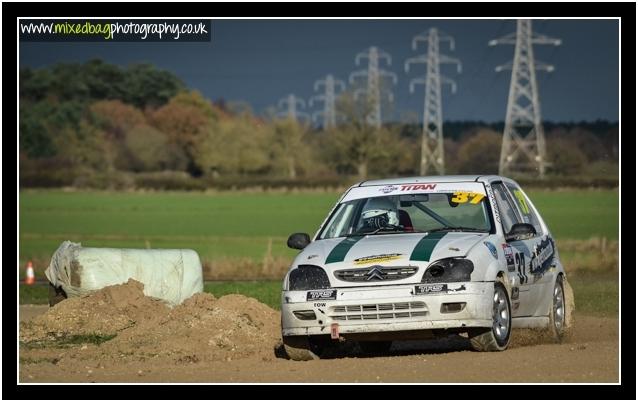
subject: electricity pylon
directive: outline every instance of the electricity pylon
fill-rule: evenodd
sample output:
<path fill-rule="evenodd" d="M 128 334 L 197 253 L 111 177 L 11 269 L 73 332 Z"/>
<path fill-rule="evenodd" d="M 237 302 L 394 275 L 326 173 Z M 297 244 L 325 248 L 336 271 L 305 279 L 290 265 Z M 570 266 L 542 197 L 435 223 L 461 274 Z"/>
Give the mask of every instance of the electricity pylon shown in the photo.
<path fill-rule="evenodd" d="M 332 75 L 328 74 L 324 79 L 315 81 L 314 90 L 318 91 L 323 84 L 324 88 L 324 95 L 316 95 L 310 98 L 309 102 L 309 106 L 313 106 L 314 100 L 322 101 L 324 105 L 324 110 L 320 111 L 314 112 L 312 116 L 314 121 L 317 116 L 323 116 L 323 128 L 324 130 L 336 127 L 336 117 L 337 113 L 335 107 L 335 91 L 336 87 L 340 87 L 341 91 L 345 90 L 345 84 L 343 81 L 335 79 Z"/>
<path fill-rule="evenodd" d="M 356 90 L 354 94 L 356 100 L 361 94 L 365 93 L 366 97 L 366 120 L 368 124 L 376 128 L 381 128 L 381 114 L 380 79 L 384 77 L 392 78 L 394 85 L 398 80 L 396 74 L 379 68 L 379 59 L 385 59 L 388 65 L 391 65 L 391 56 L 386 52 L 372 45 L 367 52 L 362 52 L 356 55 L 354 64 L 359 65 L 362 58 L 368 58 L 368 66 L 367 70 L 361 70 L 351 73 L 349 77 L 349 81 L 352 85 L 357 77 L 367 77 L 367 87 L 365 90 L 361 88 Z M 393 96 L 391 92 L 388 92 L 388 100 L 393 103 Z"/>
<path fill-rule="evenodd" d="M 423 84 L 425 92 L 424 110 L 421 151 L 420 174 L 425 175 L 431 165 L 439 174 L 444 174 L 444 148 L 442 124 L 441 82 L 451 84 L 452 93 L 456 93 L 456 82 L 440 74 L 440 64 L 447 63 L 457 64 L 457 72 L 461 73 L 461 62 L 457 59 L 439 53 L 439 41 L 449 41 L 450 50 L 454 50 L 454 39 L 450 36 L 443 34 L 434 27 L 429 30 L 414 37 L 412 43 L 412 48 L 416 51 L 419 41 L 427 41 L 428 53 L 420 56 L 407 59 L 405 63 L 405 71 L 409 73 L 410 63 L 425 63 L 427 68 L 425 78 L 411 79 L 410 84 L 410 93 L 414 92 L 415 84 Z"/>
<path fill-rule="evenodd" d="M 305 109 L 305 101 L 302 99 L 297 97 L 293 94 L 289 94 L 286 98 L 279 100 L 278 106 L 279 108 L 286 107 L 286 111 L 282 111 L 276 114 L 280 117 L 284 117 L 296 121 L 301 118 L 309 119 L 309 115 L 307 113 L 301 112 L 297 110 L 297 105 Z"/>
<path fill-rule="evenodd" d="M 503 175 L 516 171 L 522 172 L 537 169 L 540 177 L 544 177 L 547 164 L 544 133 L 541 121 L 540 103 L 535 70 L 553 71 L 555 67 L 535 60 L 533 52 L 533 44 L 547 44 L 557 46 L 561 44 L 561 40 L 533 33 L 531 20 L 517 20 L 517 31 L 501 38 L 490 41 L 489 46 L 501 44 L 515 44 L 514 61 L 495 68 L 497 72 L 507 69 L 512 69 L 505 125 L 499 167 L 499 174 Z"/>

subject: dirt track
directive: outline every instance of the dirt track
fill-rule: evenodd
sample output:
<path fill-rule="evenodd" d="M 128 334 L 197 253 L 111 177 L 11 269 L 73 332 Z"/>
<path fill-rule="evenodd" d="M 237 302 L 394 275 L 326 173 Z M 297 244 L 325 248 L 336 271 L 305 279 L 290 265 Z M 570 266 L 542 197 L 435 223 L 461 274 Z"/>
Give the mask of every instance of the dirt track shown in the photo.
<path fill-rule="evenodd" d="M 153 306 L 146 300 L 138 299 L 139 309 L 127 310 L 140 325 L 126 327 L 123 313 L 113 321 L 122 327 L 117 337 L 100 345 L 78 344 L 48 347 L 20 347 L 20 382 L 307 382 L 319 383 L 346 382 L 618 382 L 618 319 L 576 315 L 576 324 L 572 341 L 564 344 L 539 344 L 530 331 L 516 331 L 510 349 L 500 353 L 478 353 L 470 350 L 467 340 L 461 337 L 451 337 L 445 340 L 395 343 L 391 352 L 386 356 L 364 357 L 351 354 L 347 357 L 305 362 L 293 362 L 280 357 L 272 333 L 279 325 L 275 312 L 251 299 L 234 296 L 224 298 L 198 297 L 180 310 L 175 309 L 158 322 L 155 317 L 146 324 L 141 314 Z M 99 332 L 105 322 L 96 311 L 81 317 L 68 300 L 65 306 L 48 312 L 41 306 L 20 306 L 21 341 L 38 338 L 43 328 L 50 329 L 52 324 L 65 320 L 67 326 L 83 328 L 90 323 L 92 333 Z M 103 309 L 106 297 L 92 301 Z M 249 314 L 235 314 L 233 309 Z"/>

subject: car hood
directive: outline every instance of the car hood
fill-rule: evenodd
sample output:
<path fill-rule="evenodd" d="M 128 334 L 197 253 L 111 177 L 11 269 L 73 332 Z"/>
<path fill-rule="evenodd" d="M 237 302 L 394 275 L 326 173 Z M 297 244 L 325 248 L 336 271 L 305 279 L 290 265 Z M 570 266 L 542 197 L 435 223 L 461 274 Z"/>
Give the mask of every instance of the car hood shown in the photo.
<path fill-rule="evenodd" d="M 311 243 L 298 256 L 295 261 L 295 265 L 306 264 L 322 266 L 329 272 L 338 269 L 365 268 L 373 265 L 390 266 L 413 265 L 423 266 L 430 262 L 449 257 L 459 257 L 466 256 L 472 248 L 480 241 L 489 236 L 485 233 L 449 232 L 436 232 L 432 233 L 382 234 L 365 236 L 319 240 Z"/>

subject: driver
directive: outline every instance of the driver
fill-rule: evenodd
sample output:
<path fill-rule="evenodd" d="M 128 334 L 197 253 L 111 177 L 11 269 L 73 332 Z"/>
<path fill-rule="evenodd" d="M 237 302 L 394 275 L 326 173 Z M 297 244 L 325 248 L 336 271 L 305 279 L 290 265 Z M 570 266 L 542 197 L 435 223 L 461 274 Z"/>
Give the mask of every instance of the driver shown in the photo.
<path fill-rule="evenodd" d="M 398 214 L 396 204 L 388 197 L 376 197 L 368 200 L 362 211 L 360 229 L 377 229 L 389 226 L 398 226 L 399 224 Z"/>

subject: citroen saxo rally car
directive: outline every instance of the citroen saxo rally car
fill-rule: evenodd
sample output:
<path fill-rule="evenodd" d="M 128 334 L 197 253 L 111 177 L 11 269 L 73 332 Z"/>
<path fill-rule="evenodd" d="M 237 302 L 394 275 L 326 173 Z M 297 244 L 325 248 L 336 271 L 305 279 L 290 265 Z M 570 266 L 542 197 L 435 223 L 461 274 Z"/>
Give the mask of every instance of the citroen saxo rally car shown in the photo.
<path fill-rule="evenodd" d="M 509 345 L 512 328 L 540 328 L 558 341 L 566 336 L 573 323 L 573 296 L 552 235 L 530 199 L 515 181 L 499 176 L 439 176 L 367 181 L 356 184 L 344 193 L 311 240 L 308 234 L 296 233 L 289 237 L 287 246 L 300 250 L 283 282 L 281 318 L 283 344 L 288 355 L 293 360 L 316 359 L 341 341 L 355 340 L 365 352 L 382 352 L 389 349 L 393 340 L 422 339 L 451 334 L 467 336 L 477 351 L 503 351 Z"/>

